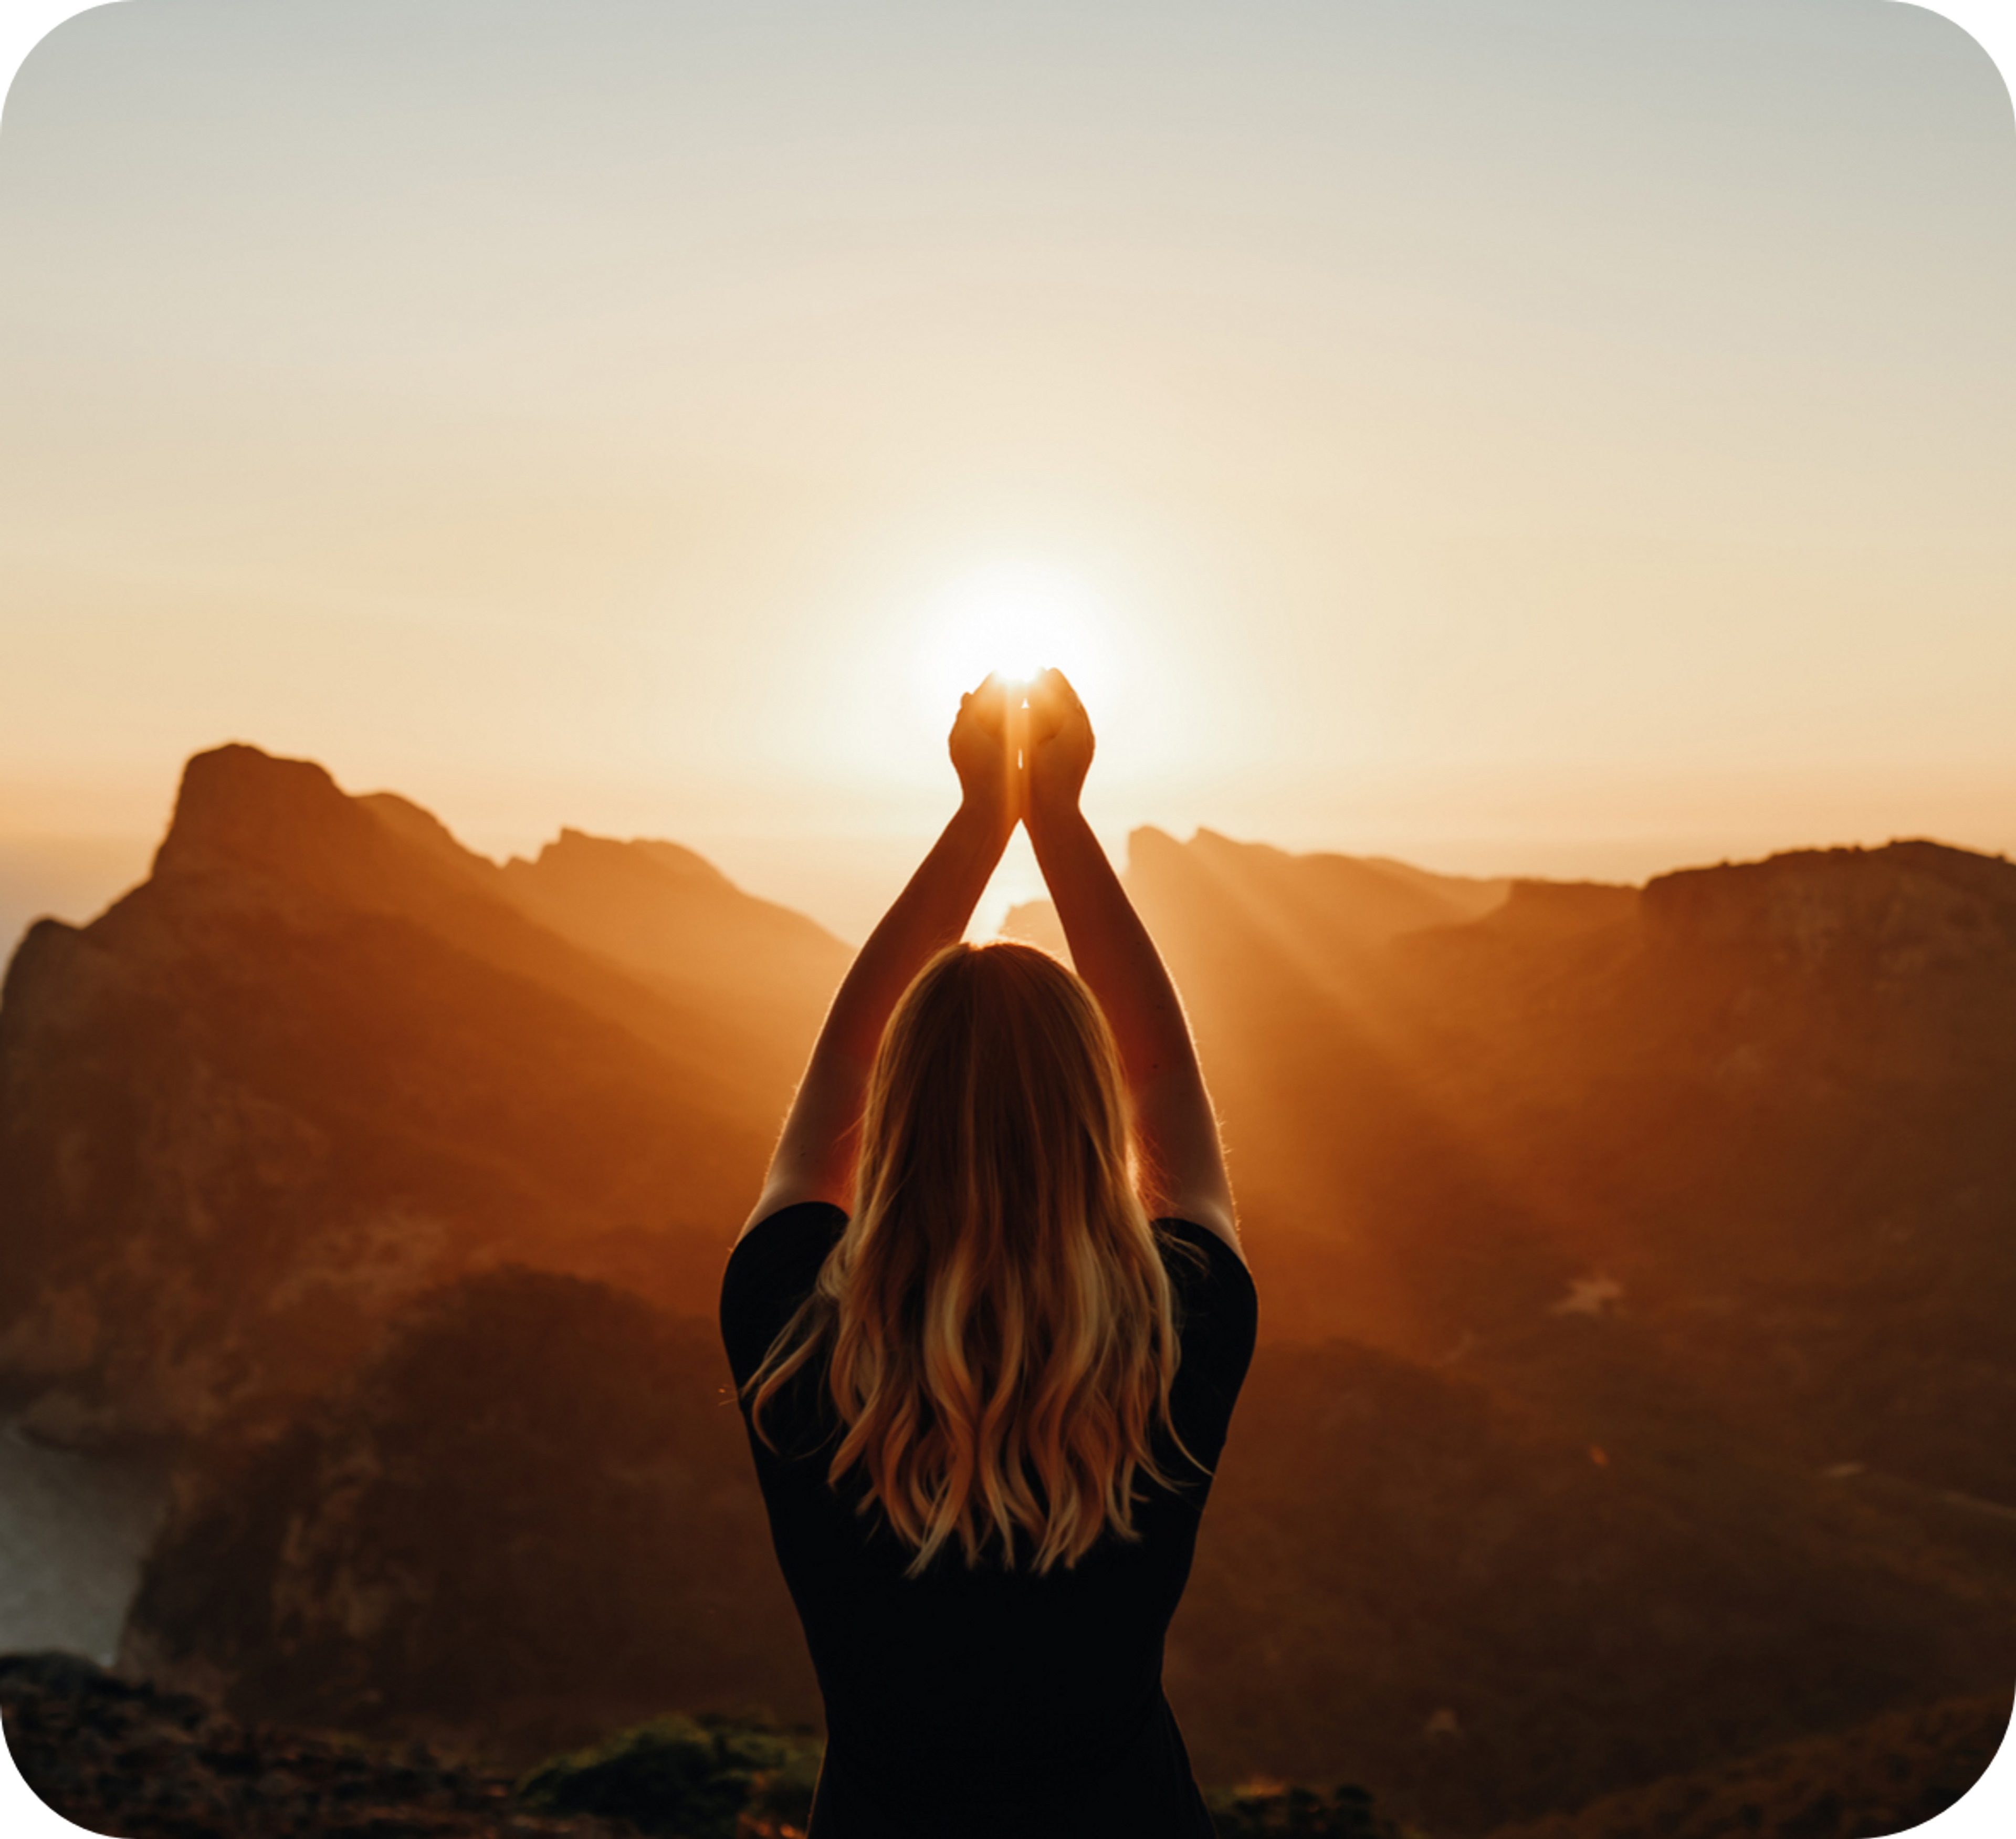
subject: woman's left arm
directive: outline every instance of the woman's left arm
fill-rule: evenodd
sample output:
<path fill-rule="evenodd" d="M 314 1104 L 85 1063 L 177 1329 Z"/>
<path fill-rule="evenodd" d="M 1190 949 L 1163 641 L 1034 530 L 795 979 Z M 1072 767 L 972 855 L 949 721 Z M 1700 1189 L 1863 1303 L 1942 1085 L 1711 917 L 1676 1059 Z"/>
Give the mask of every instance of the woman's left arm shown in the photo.
<path fill-rule="evenodd" d="M 962 803 L 929 853 L 857 955 L 833 999 L 789 1112 L 758 1201 L 743 1228 L 743 1232 L 782 1207 L 809 1200 L 850 1205 L 858 1123 L 869 1075 L 887 1019 L 904 991 L 934 954 L 961 937 L 1021 815 L 1023 774 L 1020 759 L 1024 721 L 1019 698 L 992 676 L 962 701 L 949 747 L 962 788 Z"/>

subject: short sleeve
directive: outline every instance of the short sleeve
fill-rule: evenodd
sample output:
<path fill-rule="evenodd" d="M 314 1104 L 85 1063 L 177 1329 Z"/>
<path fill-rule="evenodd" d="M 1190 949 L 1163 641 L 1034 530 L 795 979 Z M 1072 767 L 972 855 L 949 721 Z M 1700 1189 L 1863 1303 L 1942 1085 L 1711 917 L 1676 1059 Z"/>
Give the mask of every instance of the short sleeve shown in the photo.
<path fill-rule="evenodd" d="M 1181 1358 L 1171 1401 L 1178 1428 L 1186 1447 L 1208 1466 L 1215 1462 L 1251 1360 L 1257 1336 L 1258 1296 L 1252 1278 L 1243 1260 L 1215 1232 L 1190 1221 L 1165 1218 L 1155 1222 L 1166 1236 L 1164 1255 L 1179 1307 Z"/>
<path fill-rule="evenodd" d="M 848 1223 L 844 1210 L 827 1203 L 812 1201 L 786 1207 L 765 1218 L 744 1234 L 730 1256 L 723 1279 L 719 1307 L 720 1330 L 736 1385 L 745 1384 L 794 1313 L 811 1293 L 820 1269 Z"/>

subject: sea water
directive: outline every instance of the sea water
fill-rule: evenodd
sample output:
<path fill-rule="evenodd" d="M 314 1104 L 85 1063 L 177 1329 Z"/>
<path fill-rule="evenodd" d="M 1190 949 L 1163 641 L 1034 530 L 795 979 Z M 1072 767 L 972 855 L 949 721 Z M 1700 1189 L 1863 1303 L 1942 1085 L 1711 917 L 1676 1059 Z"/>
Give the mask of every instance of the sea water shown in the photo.
<path fill-rule="evenodd" d="M 141 1561 L 167 1502 L 167 1480 L 160 1462 L 141 1457 L 77 1453 L 36 1444 L 9 1424 L 0 1430 L 0 1653 L 62 1648 L 110 1664 L 138 1580 Z"/>

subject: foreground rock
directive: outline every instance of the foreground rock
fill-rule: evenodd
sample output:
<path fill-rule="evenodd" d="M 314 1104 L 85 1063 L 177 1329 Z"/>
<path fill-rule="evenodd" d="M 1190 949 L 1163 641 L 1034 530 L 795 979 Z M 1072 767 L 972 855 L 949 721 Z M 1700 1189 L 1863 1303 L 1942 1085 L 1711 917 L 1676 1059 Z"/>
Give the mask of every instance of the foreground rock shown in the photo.
<path fill-rule="evenodd" d="M 417 1745 L 395 1755 L 295 1733 L 247 1726 L 211 1711 L 197 1700 L 121 1682 L 78 1657 L 56 1653 L 0 1657 L 0 1706 L 12 1759 L 31 1789 L 59 1814 L 87 1830 L 137 1839 L 497 1839 L 502 1834 L 589 1839 L 629 1839 L 628 1823 L 543 1815 L 520 1801 L 509 1777 L 442 1761 Z"/>
<path fill-rule="evenodd" d="M 1979 1781 L 2009 1730 L 2011 1700 L 2007 1692 L 1885 1715 L 1855 1730 L 1786 1745 L 1715 1769 L 1665 1780 L 1631 1793 L 1608 1798 L 1579 1812 L 1502 1830 L 1491 1839 L 1721 1839 L 1736 1833 L 1751 1839 L 1866 1839 L 1910 1830 L 1960 1802 Z"/>

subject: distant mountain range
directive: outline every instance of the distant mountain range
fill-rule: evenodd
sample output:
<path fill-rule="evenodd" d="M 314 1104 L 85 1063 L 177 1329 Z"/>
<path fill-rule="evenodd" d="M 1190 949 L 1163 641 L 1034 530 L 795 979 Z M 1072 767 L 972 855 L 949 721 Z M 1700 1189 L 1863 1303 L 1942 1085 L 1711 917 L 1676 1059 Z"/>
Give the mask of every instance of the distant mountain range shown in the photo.
<path fill-rule="evenodd" d="M 1922 842 L 1684 871 L 1637 888 L 1440 878 L 1404 864 L 1136 831 L 1126 878 L 1183 989 L 1225 1123 L 1263 1308 L 1263 1338 L 1169 1650 L 1168 1683 L 1204 1778 L 1356 1782 L 1438 1836 L 1480 1834 L 2007 1684 L 2016 1671 L 2016 867 Z M 346 797 L 319 767 L 232 747 L 193 759 L 151 879 L 87 928 L 42 921 L 22 942 L 0 1001 L 0 1382 L 51 1441 L 161 1437 L 182 1453 L 182 1480 L 129 1622 L 121 1664 L 261 1719 L 488 1743 L 520 1761 L 657 1709 L 815 1709 L 704 1316 L 798 1067 L 848 953 L 807 920 L 742 894 L 686 849 L 565 834 L 535 862 L 488 863 L 403 799 Z M 1061 946 L 1042 907 L 1012 914 L 1009 929 Z"/>

